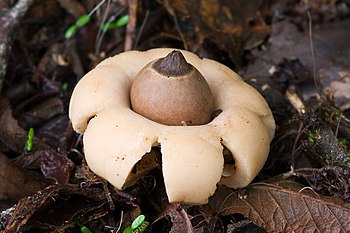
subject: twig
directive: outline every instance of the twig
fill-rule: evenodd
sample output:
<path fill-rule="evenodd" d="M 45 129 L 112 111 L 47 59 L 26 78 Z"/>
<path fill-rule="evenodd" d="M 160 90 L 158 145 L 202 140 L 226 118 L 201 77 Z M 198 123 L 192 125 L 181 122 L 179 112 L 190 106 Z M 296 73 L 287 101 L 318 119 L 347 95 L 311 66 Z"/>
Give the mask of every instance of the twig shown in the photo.
<path fill-rule="evenodd" d="M 188 47 L 184 36 L 180 28 L 177 17 L 174 10 L 170 5 L 168 0 L 164 1 L 163 3 L 165 7 L 169 13 L 173 18 L 174 20 L 175 26 L 178 32 L 183 43 L 185 51 L 186 50 L 188 50 Z"/>
<path fill-rule="evenodd" d="M 145 26 L 149 16 L 150 11 L 148 10 L 146 10 L 146 13 L 143 21 L 139 31 L 134 45 L 134 48 L 135 50 L 139 42 L 140 38 Z"/>
<path fill-rule="evenodd" d="M 289 87 L 285 94 L 285 96 L 289 101 L 293 107 L 298 113 L 301 117 L 302 116 L 306 113 L 305 107 L 302 101 L 295 91 L 296 87 L 292 85 L 292 86 Z M 295 163 L 295 156 L 297 144 L 301 136 L 302 130 L 304 126 L 304 122 L 300 121 L 298 131 L 298 133 L 293 144 L 292 155 L 291 161 L 292 160 L 291 171 L 293 174 Z"/>
<path fill-rule="evenodd" d="M 295 87 L 296 86 L 289 86 L 285 94 L 285 96 L 289 101 L 295 110 L 301 115 L 305 114 L 305 107 L 301 99 L 296 92 Z"/>
<path fill-rule="evenodd" d="M 187 232 L 190 233 L 194 233 L 194 232 L 191 221 L 190 220 L 185 210 L 181 207 L 180 207 L 181 209 L 179 211 L 180 214 L 183 220 L 184 220 L 187 227 Z"/>
<path fill-rule="evenodd" d="M 103 37 L 105 33 L 106 32 L 102 30 L 102 26 L 106 21 L 107 17 L 110 7 L 110 0 L 108 0 L 107 3 L 107 5 L 104 13 L 103 16 L 100 28 L 99 29 L 98 33 L 96 37 L 95 44 L 95 54 L 98 54 L 101 42 L 102 42 Z M 90 12 L 89 17 L 91 13 L 92 12 Z M 101 4 L 100 2 L 99 6 Z"/>
<path fill-rule="evenodd" d="M 335 135 L 336 139 L 338 135 L 338 134 L 341 121 L 343 114 L 344 113 L 341 113 L 338 121 L 336 130 Z"/>
<path fill-rule="evenodd" d="M 316 196 L 319 196 L 319 194 L 315 192 L 315 191 L 312 187 L 306 186 L 302 188 L 299 190 L 299 193 L 301 193 L 305 190 L 307 189 L 312 191 Z"/>
<path fill-rule="evenodd" d="M 124 50 L 127 51 L 132 50 L 134 42 L 136 35 L 135 37 L 136 32 L 137 14 L 138 0 L 129 0 L 129 20 L 126 29 L 126 34 L 125 39 Z"/>
<path fill-rule="evenodd" d="M 310 46 L 312 62 L 313 70 L 313 78 L 315 87 L 318 93 L 319 95 L 320 93 L 319 87 L 318 85 L 316 75 L 316 67 L 315 60 L 314 47 L 312 35 L 313 34 L 312 29 L 312 19 L 310 11 L 307 11 L 307 14 L 309 22 L 308 27 L 309 25 L 309 34 Z"/>

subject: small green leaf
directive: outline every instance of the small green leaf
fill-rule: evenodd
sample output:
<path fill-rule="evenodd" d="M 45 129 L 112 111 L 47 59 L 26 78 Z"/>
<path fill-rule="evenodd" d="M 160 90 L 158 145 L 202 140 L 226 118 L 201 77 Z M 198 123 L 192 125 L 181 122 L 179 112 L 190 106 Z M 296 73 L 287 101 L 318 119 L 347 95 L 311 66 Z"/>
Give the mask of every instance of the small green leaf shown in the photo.
<path fill-rule="evenodd" d="M 77 27 L 81 27 L 85 25 L 89 22 L 91 18 L 88 14 L 85 14 L 80 17 L 78 19 L 75 24 Z"/>
<path fill-rule="evenodd" d="M 30 128 L 28 132 L 28 137 L 25 148 L 27 152 L 30 152 L 32 150 L 33 146 L 34 130 L 33 128 Z"/>
<path fill-rule="evenodd" d="M 121 17 L 117 20 L 113 22 L 109 22 L 102 24 L 102 29 L 104 32 L 108 30 L 112 30 L 115 29 L 119 27 L 125 26 L 128 22 L 129 16 L 127 15 L 125 15 Z"/>
<path fill-rule="evenodd" d="M 28 134 L 28 139 L 32 140 L 34 137 L 34 129 L 32 128 L 30 128 Z"/>
<path fill-rule="evenodd" d="M 122 232 L 125 233 L 132 233 L 134 229 L 135 228 L 129 227 L 128 227 Z"/>
<path fill-rule="evenodd" d="M 69 83 L 65 82 L 62 84 L 62 90 L 64 90 L 64 91 L 68 90 L 69 85 L 67 84 Z"/>
<path fill-rule="evenodd" d="M 77 26 L 76 25 L 72 25 L 66 30 L 65 35 L 65 39 L 70 39 L 75 33 L 77 29 Z"/>
<path fill-rule="evenodd" d="M 26 145 L 26 149 L 29 153 L 31 151 L 33 146 L 32 142 L 28 141 Z"/>
<path fill-rule="evenodd" d="M 134 230 L 135 229 L 139 227 L 145 220 L 145 215 L 139 215 L 133 222 L 131 226 Z"/>
<path fill-rule="evenodd" d="M 115 22 L 116 27 L 120 27 L 124 26 L 128 23 L 129 17 L 128 15 L 125 15 L 121 17 L 116 21 L 116 24 Z"/>
<path fill-rule="evenodd" d="M 82 233 L 93 233 L 85 226 L 83 226 L 80 228 Z"/>
<path fill-rule="evenodd" d="M 116 25 L 113 23 L 110 22 L 102 24 L 102 31 L 105 32 L 108 30 L 112 30 L 116 28 Z"/>

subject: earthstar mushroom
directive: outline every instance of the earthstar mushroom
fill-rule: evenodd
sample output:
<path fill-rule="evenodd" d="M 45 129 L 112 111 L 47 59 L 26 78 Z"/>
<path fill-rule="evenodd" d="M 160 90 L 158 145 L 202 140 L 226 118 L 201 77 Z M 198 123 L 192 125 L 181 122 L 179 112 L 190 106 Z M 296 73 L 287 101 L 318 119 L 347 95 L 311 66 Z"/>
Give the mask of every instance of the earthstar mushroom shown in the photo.
<path fill-rule="evenodd" d="M 92 171 L 107 180 L 118 189 L 123 189 L 134 184 L 147 170 L 147 164 L 154 164 L 151 153 L 152 147 L 160 145 L 164 181 L 169 202 L 182 202 L 196 204 L 204 204 L 215 191 L 218 183 L 234 188 L 244 187 L 252 181 L 261 169 L 268 156 L 270 142 L 274 136 L 275 124 L 271 111 L 263 97 L 253 88 L 247 84 L 235 73 L 227 67 L 210 59 L 202 59 L 190 52 L 179 50 L 173 53 L 173 49 L 163 48 L 149 50 L 145 52 L 133 51 L 125 52 L 105 60 L 81 79 L 73 91 L 70 104 L 69 115 L 74 129 L 79 133 L 84 135 L 84 151 L 87 162 Z M 151 94 L 159 94 L 157 101 L 164 96 L 162 92 L 157 93 L 153 90 L 141 89 L 137 86 L 138 79 L 146 73 L 150 74 L 151 85 L 155 85 L 155 80 L 163 80 L 167 74 L 154 68 L 154 64 L 167 56 L 180 64 L 187 66 L 184 62 L 188 63 L 198 71 L 206 82 L 212 97 L 212 107 L 209 106 L 204 118 L 197 121 L 198 116 L 189 118 L 175 111 L 181 117 L 169 122 L 160 120 L 138 110 L 134 102 L 141 101 L 141 106 L 147 103 L 141 98 L 156 98 Z M 177 79 L 190 73 L 185 70 L 179 74 L 169 75 L 169 79 Z M 228 163 L 223 154 L 224 149 L 229 151 L 234 163 Z M 146 169 L 140 172 L 134 172 L 134 166 L 141 163 Z M 214 110 L 222 110 L 220 114 L 213 119 L 209 119 Z M 211 96 L 203 95 L 200 99 L 210 102 Z M 174 88 L 169 88 L 164 94 L 168 95 Z M 189 104 L 180 100 L 181 106 Z M 155 109 L 159 106 L 155 104 L 151 109 Z M 195 115 L 198 111 L 190 113 Z M 144 93 L 151 96 L 143 96 Z"/>

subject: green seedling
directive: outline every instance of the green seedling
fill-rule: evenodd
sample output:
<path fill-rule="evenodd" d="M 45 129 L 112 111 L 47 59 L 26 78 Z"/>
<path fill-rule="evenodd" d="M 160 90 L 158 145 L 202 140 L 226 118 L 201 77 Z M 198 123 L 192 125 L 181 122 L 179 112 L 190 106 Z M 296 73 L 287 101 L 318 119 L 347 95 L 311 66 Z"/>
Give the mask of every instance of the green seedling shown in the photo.
<path fill-rule="evenodd" d="M 86 14 L 84 15 L 83 15 L 80 17 L 78 19 L 75 24 L 77 28 L 78 27 L 82 27 L 86 25 L 86 24 L 90 22 L 91 16 Z"/>
<path fill-rule="evenodd" d="M 143 233 L 147 228 L 149 226 L 149 222 L 145 221 L 145 215 L 139 215 L 133 222 L 131 226 L 126 228 L 123 232 L 124 233 Z"/>
<path fill-rule="evenodd" d="M 64 82 L 62 85 L 62 90 L 67 91 L 69 86 L 67 82 Z"/>
<path fill-rule="evenodd" d="M 30 128 L 28 132 L 28 137 L 25 147 L 26 151 L 28 152 L 32 151 L 33 146 L 34 130 L 33 128 Z"/>
<path fill-rule="evenodd" d="M 64 35 L 65 39 L 69 39 L 73 37 L 76 32 L 78 28 L 82 27 L 89 23 L 91 19 L 91 17 L 96 11 L 105 1 L 101 1 L 89 14 L 85 14 L 80 17 L 76 20 L 75 24 L 69 26 Z M 126 25 L 127 24 L 129 19 L 128 15 L 125 15 L 113 22 L 103 23 L 102 22 L 101 29 L 104 33 L 108 30 L 112 30 Z"/>
<path fill-rule="evenodd" d="M 69 39 L 74 35 L 78 28 L 85 26 L 90 21 L 91 17 L 90 15 L 86 14 L 83 15 L 77 19 L 77 20 L 74 25 L 69 26 L 65 33 L 65 39 Z"/>
<path fill-rule="evenodd" d="M 80 229 L 82 233 L 93 233 L 85 226 L 81 226 Z"/>
<path fill-rule="evenodd" d="M 75 224 L 80 227 L 81 232 L 84 233 L 92 233 L 87 227 L 81 224 L 76 220 L 77 221 L 74 221 Z"/>
<path fill-rule="evenodd" d="M 124 26 L 128 23 L 129 17 L 128 15 L 125 15 L 121 17 L 113 22 L 108 22 L 101 25 L 103 32 L 106 32 L 107 30 L 111 30 L 115 29 L 119 27 L 123 27 Z"/>
<path fill-rule="evenodd" d="M 75 33 L 77 29 L 77 26 L 76 25 L 72 25 L 69 27 L 68 28 L 65 33 L 65 39 L 70 39 Z"/>

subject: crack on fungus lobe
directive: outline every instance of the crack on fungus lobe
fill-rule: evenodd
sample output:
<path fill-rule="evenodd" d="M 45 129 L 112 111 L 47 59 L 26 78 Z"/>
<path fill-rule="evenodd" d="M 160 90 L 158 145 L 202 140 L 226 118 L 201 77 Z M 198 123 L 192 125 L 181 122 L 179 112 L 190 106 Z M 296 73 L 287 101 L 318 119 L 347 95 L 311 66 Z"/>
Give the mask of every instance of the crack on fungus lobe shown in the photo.
<path fill-rule="evenodd" d="M 152 170 L 156 168 L 161 166 L 161 157 L 160 146 L 153 146 L 150 152 L 149 152 L 142 156 L 142 157 L 133 167 L 129 176 L 128 181 L 135 180 L 148 173 Z M 223 148 L 223 152 L 224 164 L 222 174 L 223 177 L 228 177 L 233 176 L 236 170 L 235 161 L 232 152 L 221 142 L 220 142 Z"/>
<path fill-rule="evenodd" d="M 221 146 L 222 144 L 223 148 L 224 166 L 222 174 L 223 177 L 228 177 L 233 176 L 236 170 L 235 161 L 232 153 L 221 141 Z"/>
<path fill-rule="evenodd" d="M 160 152 L 159 148 L 155 147 L 152 147 L 151 151 L 142 156 L 141 160 L 138 161 L 133 167 L 131 171 L 131 174 L 134 175 L 141 174 L 143 175 L 147 173 L 155 168 L 159 166 L 159 162 Z"/>

